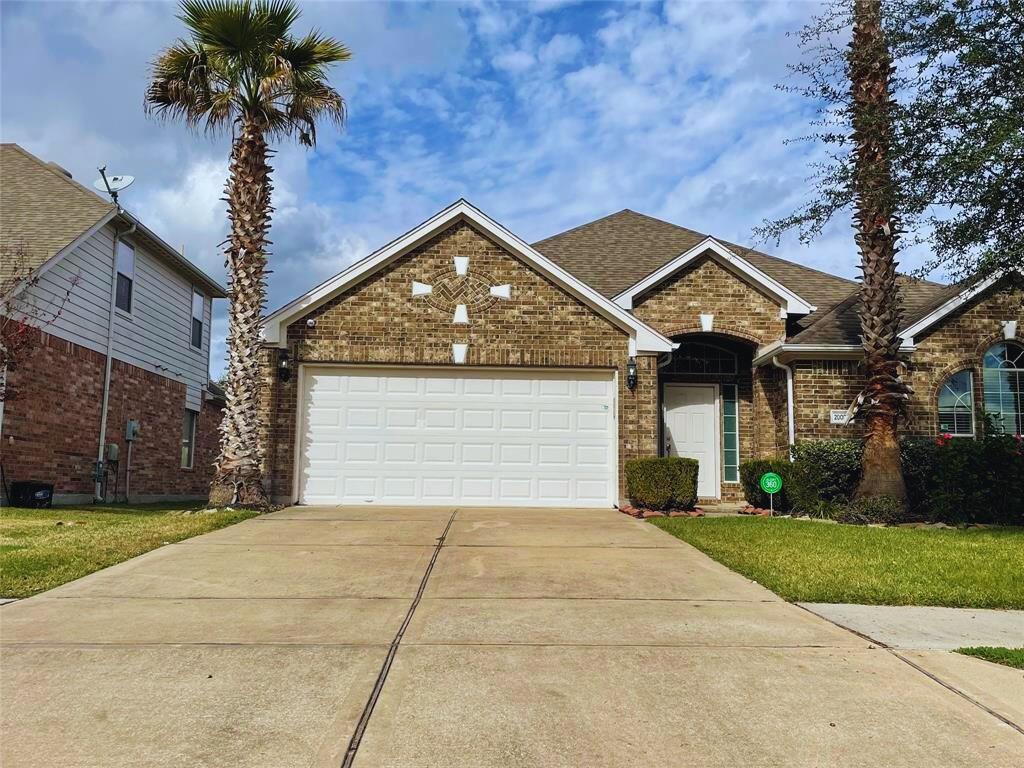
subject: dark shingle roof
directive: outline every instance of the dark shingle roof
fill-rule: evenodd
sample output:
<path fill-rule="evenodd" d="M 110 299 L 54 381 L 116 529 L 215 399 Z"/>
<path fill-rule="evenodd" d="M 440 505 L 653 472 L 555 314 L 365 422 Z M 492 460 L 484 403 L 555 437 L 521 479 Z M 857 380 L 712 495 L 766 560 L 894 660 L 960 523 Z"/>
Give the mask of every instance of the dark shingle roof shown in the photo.
<path fill-rule="evenodd" d="M 627 209 L 534 243 L 536 249 L 608 297 L 615 296 L 708 237 L 704 234 Z M 724 241 L 720 241 L 751 264 L 818 308 L 812 317 L 840 301 L 856 288 L 855 282 Z"/>
<path fill-rule="evenodd" d="M 0 144 L 0 244 L 5 248 L 24 248 L 24 263 L 17 265 L 29 269 L 39 267 L 115 210 L 115 206 L 71 179 L 61 171 L 27 152 L 15 144 Z M 13 261 L 8 258 L 3 260 L 9 269 L 15 267 Z M 0 264 L 0 278 L 5 266 Z"/>
<path fill-rule="evenodd" d="M 855 290 L 845 299 L 823 313 L 810 325 L 790 339 L 790 343 L 819 344 L 860 344 L 860 326 L 857 311 L 859 293 Z M 961 287 L 942 285 L 901 275 L 898 282 L 902 298 L 903 319 L 900 327 L 909 326 L 958 293 Z"/>
<path fill-rule="evenodd" d="M 24 270 L 31 271 L 41 266 L 111 214 L 119 212 L 115 205 L 71 178 L 62 169 L 35 156 L 13 143 L 0 144 L 0 245 L 6 257 L 0 260 L 0 281 Z M 123 209 L 120 213 L 124 221 L 138 224 L 132 238 L 204 287 L 214 299 L 226 297 L 226 289 Z M 9 249 L 23 250 L 23 257 L 16 260 L 8 256 Z"/>
<path fill-rule="evenodd" d="M 534 243 L 533 247 L 608 297 L 614 297 L 705 239 L 707 235 L 627 209 Z M 796 331 L 789 342 L 815 344 L 859 344 L 859 319 L 856 313 L 859 283 L 725 241 L 718 241 L 762 271 L 817 307 L 816 311 L 795 321 Z M 903 276 L 899 278 L 903 300 L 903 326 L 910 325 L 956 294 L 960 288 Z"/>

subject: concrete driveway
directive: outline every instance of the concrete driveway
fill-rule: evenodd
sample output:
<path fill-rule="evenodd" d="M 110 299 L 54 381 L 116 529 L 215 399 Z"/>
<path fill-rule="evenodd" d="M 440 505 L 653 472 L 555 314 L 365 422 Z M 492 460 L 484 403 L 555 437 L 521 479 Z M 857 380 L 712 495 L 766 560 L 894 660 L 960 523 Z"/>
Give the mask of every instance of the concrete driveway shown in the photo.
<path fill-rule="evenodd" d="M 1018 766 L 1024 763 L 1023 732 L 901 659 L 773 595 L 649 525 L 610 511 L 292 508 L 158 550 L 0 611 L 1 763 L 5 766 L 268 766 L 402 766 L 609 766 Z"/>

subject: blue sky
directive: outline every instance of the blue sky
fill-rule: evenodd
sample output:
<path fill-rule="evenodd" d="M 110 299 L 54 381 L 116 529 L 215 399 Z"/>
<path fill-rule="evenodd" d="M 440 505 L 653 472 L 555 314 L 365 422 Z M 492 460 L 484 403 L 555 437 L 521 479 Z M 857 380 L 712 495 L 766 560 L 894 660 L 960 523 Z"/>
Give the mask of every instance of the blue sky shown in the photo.
<path fill-rule="evenodd" d="M 458 197 L 466 197 L 529 242 L 627 207 L 730 240 L 751 243 L 751 230 L 765 218 L 789 212 L 807 193 L 808 166 L 821 148 L 784 142 L 809 131 L 810 105 L 773 87 L 787 78 L 786 63 L 796 59 L 794 32 L 817 6 L 809 2 L 574 3 L 557 1 L 502 3 L 304 3 L 298 30 L 314 26 L 350 45 L 354 60 L 337 68 L 332 80 L 348 101 L 350 118 L 343 131 L 324 125 L 315 151 L 283 144 L 275 157 L 275 207 L 269 307 L 280 305 L 426 218 Z M 226 230 L 222 196 L 228 153 L 227 138 L 212 138 L 145 117 L 142 106 L 148 61 L 181 32 L 174 5 L 165 3 L 5 2 L 1 5 L 0 137 L 66 167 L 88 184 L 98 165 L 139 178 L 121 202 L 214 276 L 223 277 L 223 258 L 218 249 Z M 855 276 L 857 259 L 848 222 L 841 219 L 810 249 L 791 241 L 763 246 L 771 253 L 847 276 Z M 223 341 L 214 347 L 214 374 L 222 368 Z M 213 332 L 223 339 L 224 307 L 220 306 Z"/>

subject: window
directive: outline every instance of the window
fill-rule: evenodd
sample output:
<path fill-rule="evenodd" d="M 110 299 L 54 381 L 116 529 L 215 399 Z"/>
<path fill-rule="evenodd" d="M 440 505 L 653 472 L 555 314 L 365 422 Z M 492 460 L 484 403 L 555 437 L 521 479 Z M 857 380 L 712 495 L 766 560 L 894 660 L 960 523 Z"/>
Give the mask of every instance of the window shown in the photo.
<path fill-rule="evenodd" d="M 191 323 L 191 346 L 198 349 L 202 349 L 203 339 L 203 325 L 205 302 L 205 297 L 200 293 L 193 289 L 192 298 Z"/>
<path fill-rule="evenodd" d="M 994 429 L 1004 434 L 1018 435 L 1024 433 L 1024 345 L 1010 341 L 997 343 L 985 353 L 983 377 L 984 406 L 986 413 L 990 416 Z"/>
<path fill-rule="evenodd" d="M 190 469 L 193 467 L 195 444 L 195 436 L 198 412 L 186 409 L 184 412 L 181 451 L 181 468 Z"/>
<path fill-rule="evenodd" d="M 723 384 L 721 388 L 723 416 L 723 481 L 728 482 L 739 482 L 739 459 L 737 387 L 733 384 Z"/>
<path fill-rule="evenodd" d="M 673 373 L 702 374 L 713 375 L 737 373 L 737 355 L 733 352 L 713 345 L 700 342 L 683 342 L 674 353 L 671 361 L 666 370 Z"/>
<path fill-rule="evenodd" d="M 135 250 L 131 245 L 122 241 L 118 241 L 116 257 L 117 261 L 117 279 L 115 304 L 117 308 L 127 312 L 131 312 L 132 306 L 134 276 Z"/>
<path fill-rule="evenodd" d="M 954 436 L 974 436 L 973 397 L 973 376 L 971 371 L 965 370 L 954 374 L 945 380 L 938 394 L 938 411 L 939 431 L 944 434 L 950 434 Z"/>

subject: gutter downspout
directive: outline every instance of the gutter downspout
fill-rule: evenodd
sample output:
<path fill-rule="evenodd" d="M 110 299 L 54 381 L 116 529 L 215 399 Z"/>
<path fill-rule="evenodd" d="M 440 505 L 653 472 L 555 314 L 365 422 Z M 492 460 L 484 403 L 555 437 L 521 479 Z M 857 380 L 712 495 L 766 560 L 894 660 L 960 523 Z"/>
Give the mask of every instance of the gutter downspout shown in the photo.
<path fill-rule="evenodd" d="M 789 460 L 793 461 L 794 459 L 792 450 L 795 445 L 795 424 L 794 401 L 794 376 L 791 366 L 780 363 L 777 355 L 771 358 L 772 365 L 786 372 L 787 394 L 787 411 L 789 455 Z"/>
<path fill-rule="evenodd" d="M 122 236 L 130 235 L 136 231 L 137 225 L 133 223 L 125 232 L 118 232 L 115 226 L 115 234 L 113 239 L 112 256 L 111 285 L 109 299 L 109 307 L 104 380 L 102 396 L 101 415 L 97 453 L 96 474 L 94 490 L 94 501 L 100 503 L 104 501 L 103 496 L 102 480 L 99 471 L 104 459 L 107 418 L 112 367 L 112 357 L 114 337 L 117 278 L 117 249 Z"/>

